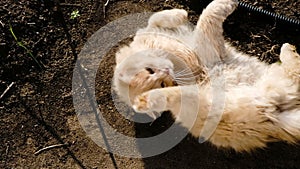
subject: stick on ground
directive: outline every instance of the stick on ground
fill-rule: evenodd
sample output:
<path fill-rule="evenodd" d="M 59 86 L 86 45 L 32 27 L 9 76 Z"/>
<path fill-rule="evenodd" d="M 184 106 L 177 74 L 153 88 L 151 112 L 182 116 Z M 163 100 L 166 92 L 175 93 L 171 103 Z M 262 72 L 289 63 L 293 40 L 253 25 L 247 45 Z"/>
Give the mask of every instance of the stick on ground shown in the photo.
<path fill-rule="evenodd" d="M 110 0 L 107 0 L 105 4 L 103 5 L 103 9 L 104 19 L 106 16 L 106 7 L 108 4 Z"/>
<path fill-rule="evenodd" d="M 16 82 L 12 82 L 1 95 L 0 98 L 1 99 L 11 88 L 15 83 Z"/>
<path fill-rule="evenodd" d="M 68 144 L 55 144 L 57 145 L 53 145 L 45 147 L 41 149 L 40 149 L 34 153 L 36 155 L 44 151 L 55 148 L 66 146 L 68 146 Z"/>

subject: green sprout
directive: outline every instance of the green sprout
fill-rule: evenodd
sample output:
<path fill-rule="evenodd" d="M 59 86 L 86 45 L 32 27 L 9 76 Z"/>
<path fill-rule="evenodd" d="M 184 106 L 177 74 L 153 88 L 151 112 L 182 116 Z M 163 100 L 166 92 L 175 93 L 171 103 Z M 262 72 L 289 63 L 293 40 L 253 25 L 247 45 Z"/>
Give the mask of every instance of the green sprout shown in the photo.
<path fill-rule="evenodd" d="M 11 24 L 9 29 L 12 35 L 17 43 L 17 45 L 23 48 L 26 52 L 38 65 L 41 69 L 43 69 L 42 65 L 40 63 L 34 56 L 28 48 L 20 41 L 19 42 L 14 32 L 13 31 Z"/>
<path fill-rule="evenodd" d="M 76 10 L 72 11 L 71 16 L 71 17 L 69 18 L 74 19 L 80 16 L 79 11 L 77 8 Z"/>

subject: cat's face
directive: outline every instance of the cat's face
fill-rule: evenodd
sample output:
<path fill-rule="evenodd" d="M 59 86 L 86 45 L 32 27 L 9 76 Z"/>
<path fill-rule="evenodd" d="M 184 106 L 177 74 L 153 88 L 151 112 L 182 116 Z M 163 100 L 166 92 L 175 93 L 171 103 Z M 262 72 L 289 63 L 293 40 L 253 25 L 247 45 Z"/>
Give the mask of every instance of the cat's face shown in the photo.
<path fill-rule="evenodd" d="M 152 89 L 161 88 L 172 86 L 175 86 L 176 84 L 174 77 L 174 70 L 173 63 L 166 57 L 164 53 L 158 52 L 145 52 L 143 53 L 139 53 L 129 57 L 124 60 L 120 63 L 117 64 L 115 71 L 115 77 L 114 77 L 116 89 L 121 97 L 125 99 L 128 103 L 132 103 L 136 96 L 141 94 Z"/>

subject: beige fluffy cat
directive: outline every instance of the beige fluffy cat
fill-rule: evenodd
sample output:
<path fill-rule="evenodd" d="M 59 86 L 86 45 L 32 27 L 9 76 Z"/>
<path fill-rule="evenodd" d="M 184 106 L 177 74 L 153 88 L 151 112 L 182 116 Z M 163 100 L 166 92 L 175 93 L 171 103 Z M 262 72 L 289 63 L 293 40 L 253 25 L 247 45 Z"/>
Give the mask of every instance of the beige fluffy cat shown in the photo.
<path fill-rule="evenodd" d="M 280 56 L 281 64 L 268 65 L 237 51 L 224 41 L 222 25 L 227 16 L 233 12 L 237 5 L 237 0 L 215 0 L 208 5 L 199 18 L 197 25 L 193 27 L 188 24 L 186 11 L 178 9 L 168 10 L 158 12 L 151 16 L 147 27 L 138 31 L 132 43 L 128 46 L 122 48 L 116 55 L 116 67 L 114 77 L 115 89 L 123 100 L 134 108 L 136 112 L 145 113 L 153 116 L 153 112 L 161 112 L 170 110 L 179 123 L 190 130 L 191 134 L 198 138 L 207 118 L 219 123 L 207 139 L 218 147 L 230 147 L 238 151 L 249 151 L 258 147 L 265 147 L 267 143 L 281 140 L 293 143 L 300 139 L 300 100 L 299 91 L 300 59 L 293 46 L 286 44 L 282 46 Z M 219 119 L 213 116 L 219 110 L 223 111 Z M 218 100 L 217 104 L 213 103 Z"/>

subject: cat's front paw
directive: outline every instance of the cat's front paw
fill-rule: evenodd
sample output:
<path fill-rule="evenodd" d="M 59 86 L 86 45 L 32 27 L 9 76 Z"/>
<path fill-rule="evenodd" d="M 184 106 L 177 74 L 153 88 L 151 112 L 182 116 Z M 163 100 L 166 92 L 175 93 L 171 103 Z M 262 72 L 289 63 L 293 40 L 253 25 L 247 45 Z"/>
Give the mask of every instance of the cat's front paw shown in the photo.
<path fill-rule="evenodd" d="M 161 112 L 166 110 L 167 100 L 166 96 L 159 90 L 156 89 L 149 91 L 142 94 L 136 97 L 134 101 L 133 108 L 136 112 L 144 113 L 155 112 Z"/>
<path fill-rule="evenodd" d="M 238 5 L 238 1 L 236 0 L 213 0 L 215 1 L 211 2 L 207 8 L 211 8 L 211 11 L 213 11 L 220 16 L 222 16 L 226 18 L 229 15 L 236 9 Z"/>
<path fill-rule="evenodd" d="M 179 21 L 180 22 L 182 23 L 186 21 L 188 16 L 188 14 L 186 10 L 182 9 L 169 9 L 171 10 L 167 10 L 163 11 L 164 15 L 170 17 L 177 18 Z"/>
<path fill-rule="evenodd" d="M 225 4 L 230 5 L 234 7 L 235 5 L 235 7 L 238 6 L 238 0 L 214 0 L 214 2 L 219 3 L 225 5 Z"/>
<path fill-rule="evenodd" d="M 149 26 L 152 27 L 159 27 L 170 28 L 174 28 L 187 22 L 188 18 L 187 19 L 188 15 L 187 11 L 186 11 L 182 9 L 173 9 L 169 10 L 165 10 L 158 12 L 151 16 L 151 17 L 149 20 Z"/>

